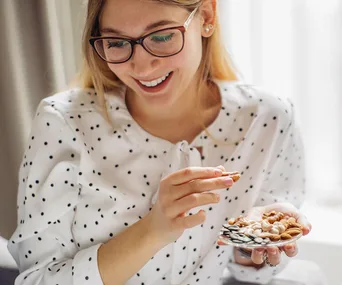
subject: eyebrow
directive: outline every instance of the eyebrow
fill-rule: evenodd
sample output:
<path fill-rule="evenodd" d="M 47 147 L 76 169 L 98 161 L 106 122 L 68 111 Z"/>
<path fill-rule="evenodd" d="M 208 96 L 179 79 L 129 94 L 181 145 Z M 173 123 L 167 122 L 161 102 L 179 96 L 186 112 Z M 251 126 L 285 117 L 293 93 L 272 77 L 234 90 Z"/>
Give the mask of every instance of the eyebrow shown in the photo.
<path fill-rule="evenodd" d="M 178 25 L 180 24 L 174 21 L 168 20 L 162 20 L 157 22 L 156 22 L 149 25 L 145 28 L 144 32 L 146 32 L 158 27 L 167 25 L 172 24 L 178 24 Z M 122 32 L 119 30 L 111 28 L 104 28 L 99 31 L 102 33 L 113 33 L 121 35 L 124 35 L 124 32 Z"/>

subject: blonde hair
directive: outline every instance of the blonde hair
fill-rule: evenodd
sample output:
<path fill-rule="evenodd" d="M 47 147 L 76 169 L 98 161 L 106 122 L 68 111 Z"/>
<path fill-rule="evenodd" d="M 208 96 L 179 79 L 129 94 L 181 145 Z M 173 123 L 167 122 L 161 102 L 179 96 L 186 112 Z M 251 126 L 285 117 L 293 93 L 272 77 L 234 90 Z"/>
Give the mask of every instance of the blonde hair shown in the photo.
<path fill-rule="evenodd" d="M 87 14 L 82 41 L 82 67 L 76 79 L 76 84 L 82 88 L 94 88 L 99 98 L 100 103 L 104 110 L 106 118 L 110 122 L 105 106 L 105 102 L 104 93 L 119 87 L 122 83 L 118 77 L 110 70 L 106 62 L 100 59 L 89 43 L 89 38 L 100 35 L 99 30 L 99 19 L 105 0 L 88 0 Z M 203 48 L 202 51 L 202 58 L 198 72 L 200 76 L 197 93 L 195 94 L 202 94 L 204 88 L 208 88 L 207 84 L 213 78 L 218 80 L 233 81 L 238 80 L 238 72 L 234 66 L 229 54 L 225 47 L 221 36 L 217 10 L 216 8 L 216 17 L 214 25 L 215 29 L 211 37 L 207 38 L 203 36 L 202 41 Z M 170 5 L 175 5 L 187 9 L 190 13 L 197 7 L 201 6 L 204 0 L 149 0 L 151 1 L 158 2 Z M 207 129 L 201 117 L 200 123 L 209 136 L 212 137 L 207 131 Z"/>

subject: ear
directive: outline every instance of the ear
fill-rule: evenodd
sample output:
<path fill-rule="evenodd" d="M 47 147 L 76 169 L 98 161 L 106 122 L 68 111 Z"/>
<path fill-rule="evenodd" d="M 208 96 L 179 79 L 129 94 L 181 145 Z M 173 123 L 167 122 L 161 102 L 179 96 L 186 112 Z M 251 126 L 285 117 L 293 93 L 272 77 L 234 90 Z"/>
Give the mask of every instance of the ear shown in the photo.
<path fill-rule="evenodd" d="M 217 0 L 204 0 L 202 5 L 200 8 L 201 18 L 202 32 L 202 36 L 205 37 L 210 37 L 214 32 L 216 20 L 216 12 Z"/>

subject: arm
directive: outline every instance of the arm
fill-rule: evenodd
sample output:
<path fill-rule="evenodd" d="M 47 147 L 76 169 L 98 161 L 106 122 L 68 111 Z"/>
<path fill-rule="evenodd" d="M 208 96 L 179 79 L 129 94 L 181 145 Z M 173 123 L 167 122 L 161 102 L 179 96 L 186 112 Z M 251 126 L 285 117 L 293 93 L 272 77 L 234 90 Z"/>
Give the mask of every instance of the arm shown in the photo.
<path fill-rule="evenodd" d="M 113 238 L 99 248 L 98 255 L 98 261 L 99 269 L 104 285 L 115 285 L 124 284 L 137 272 L 161 249 L 166 245 L 161 243 L 155 238 L 152 232 L 148 230 L 149 220 L 149 214 L 142 219 L 117 236 Z"/>
<path fill-rule="evenodd" d="M 285 107 L 289 113 L 284 113 L 284 106 L 281 106 L 281 110 L 276 109 L 259 117 L 259 123 L 257 120 L 254 125 L 255 129 L 251 131 L 251 135 L 255 138 L 259 136 L 267 138 L 259 147 L 264 148 L 269 150 L 267 160 L 264 164 L 260 164 L 260 169 L 262 182 L 260 186 L 259 192 L 254 203 L 254 207 L 264 206 L 280 202 L 285 202 L 290 203 L 298 208 L 303 201 L 305 192 L 304 187 L 304 158 L 301 137 L 294 120 L 294 112 L 289 103 Z M 250 259 L 242 257 L 240 253 L 235 249 L 231 248 L 231 257 L 228 266 L 229 271 L 233 274 L 236 279 L 247 282 L 255 282 L 263 284 L 267 283 L 288 264 L 289 258 L 283 253 L 281 257 L 281 263 L 275 267 L 270 267 L 264 264 L 258 265 L 254 264 Z M 264 122 L 271 122 L 276 113 L 280 115 L 277 118 L 277 127 L 272 130 L 273 134 L 261 133 Z"/>
<path fill-rule="evenodd" d="M 73 235 L 71 226 L 74 221 L 74 216 L 82 189 L 78 186 L 77 179 L 79 171 L 80 151 L 81 147 L 78 143 L 79 139 L 73 140 L 77 136 L 69 126 L 55 106 L 44 99 L 39 106 L 33 122 L 28 144 L 19 173 L 18 208 L 18 226 L 9 241 L 8 248 L 17 263 L 20 273 L 16 280 L 17 285 L 77 284 L 108 285 L 124 284 L 126 280 L 141 268 L 163 245 L 157 241 L 149 228 L 148 215 L 144 218 L 104 244 L 100 243 L 81 249 Z"/>

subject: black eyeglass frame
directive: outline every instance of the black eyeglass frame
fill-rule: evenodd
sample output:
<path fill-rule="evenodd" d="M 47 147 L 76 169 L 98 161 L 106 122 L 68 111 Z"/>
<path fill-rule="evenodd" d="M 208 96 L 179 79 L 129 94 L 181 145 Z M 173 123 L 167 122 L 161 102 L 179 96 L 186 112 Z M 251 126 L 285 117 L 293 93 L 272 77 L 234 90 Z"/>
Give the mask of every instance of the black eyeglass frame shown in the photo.
<path fill-rule="evenodd" d="M 183 26 L 179 26 L 166 28 L 159 30 L 154 31 L 148 34 L 136 39 L 129 38 L 111 37 L 101 37 L 103 36 L 95 37 L 91 37 L 89 40 L 90 45 L 91 45 L 99 57 L 103 60 L 109 63 L 114 64 L 120 64 L 126 62 L 131 59 L 132 56 L 134 52 L 134 46 L 138 44 L 142 46 L 148 53 L 154 56 L 162 58 L 173 56 L 179 53 L 183 50 L 185 42 L 185 37 L 184 35 L 188 28 L 195 14 L 198 9 L 198 7 L 191 12 L 191 13 L 188 17 Z M 144 45 L 144 39 L 148 37 L 153 34 L 167 30 L 173 30 L 171 29 L 176 29 L 180 31 L 182 34 L 182 39 L 183 41 L 182 46 L 178 52 L 169 55 L 163 56 L 157 55 L 152 52 L 147 48 Z M 97 50 L 95 46 L 95 42 L 98 40 L 107 40 L 105 39 L 120 40 L 127 41 L 131 46 L 131 51 L 130 55 L 126 60 L 118 62 L 118 61 L 112 62 L 114 61 L 109 61 L 100 54 Z"/>

